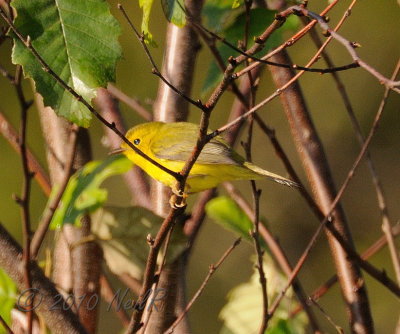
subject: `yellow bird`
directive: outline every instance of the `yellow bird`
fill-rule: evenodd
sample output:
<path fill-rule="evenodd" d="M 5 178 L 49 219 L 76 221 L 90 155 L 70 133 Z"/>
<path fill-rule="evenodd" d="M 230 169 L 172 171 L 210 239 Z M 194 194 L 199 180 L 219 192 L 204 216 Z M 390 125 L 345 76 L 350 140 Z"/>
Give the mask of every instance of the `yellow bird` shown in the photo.
<path fill-rule="evenodd" d="M 200 192 L 215 187 L 222 182 L 236 180 L 254 180 L 266 178 L 287 186 L 299 186 L 295 182 L 265 170 L 247 161 L 231 148 L 221 136 L 217 136 L 205 145 L 189 174 L 186 183 L 185 192 L 190 193 Z M 180 172 L 191 155 L 196 143 L 199 132 L 199 125 L 185 122 L 170 123 L 156 122 L 149 122 L 131 128 L 126 134 L 126 138 L 142 152 L 163 166 L 175 172 Z M 120 151 L 129 159 L 153 178 L 174 190 L 177 181 L 173 176 L 162 170 L 138 154 L 123 141 Z"/>

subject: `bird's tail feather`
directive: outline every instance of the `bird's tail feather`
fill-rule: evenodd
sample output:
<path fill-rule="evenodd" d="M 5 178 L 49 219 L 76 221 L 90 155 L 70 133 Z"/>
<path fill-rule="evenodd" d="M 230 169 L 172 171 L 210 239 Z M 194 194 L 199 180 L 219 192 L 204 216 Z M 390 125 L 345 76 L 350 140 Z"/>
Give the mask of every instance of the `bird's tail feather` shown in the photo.
<path fill-rule="evenodd" d="M 257 174 L 265 176 L 274 181 L 281 184 L 291 187 L 299 187 L 301 186 L 297 183 L 293 181 L 276 174 L 272 173 L 257 166 L 251 163 L 245 161 L 244 165 L 251 170 L 257 173 Z"/>

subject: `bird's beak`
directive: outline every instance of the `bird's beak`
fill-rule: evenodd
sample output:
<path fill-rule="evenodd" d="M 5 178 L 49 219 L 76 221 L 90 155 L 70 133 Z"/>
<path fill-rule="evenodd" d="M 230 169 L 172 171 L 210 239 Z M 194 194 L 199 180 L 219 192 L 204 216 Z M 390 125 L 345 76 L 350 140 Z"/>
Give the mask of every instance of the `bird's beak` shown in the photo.
<path fill-rule="evenodd" d="M 109 153 L 109 155 L 116 155 L 124 152 L 125 151 L 127 150 L 124 148 L 118 148 L 111 150 Z"/>

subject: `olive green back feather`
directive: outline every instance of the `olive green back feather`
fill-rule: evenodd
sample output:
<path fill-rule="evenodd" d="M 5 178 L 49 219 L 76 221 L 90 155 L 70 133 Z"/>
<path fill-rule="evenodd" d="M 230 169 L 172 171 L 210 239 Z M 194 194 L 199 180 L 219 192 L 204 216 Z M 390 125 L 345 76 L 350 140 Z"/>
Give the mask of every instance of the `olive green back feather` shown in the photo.
<path fill-rule="evenodd" d="M 184 162 L 188 160 L 191 155 L 196 144 L 199 132 L 199 126 L 191 123 L 170 123 L 160 128 L 160 130 L 151 142 L 151 150 L 157 158 Z M 217 164 L 238 165 L 242 165 L 245 160 L 234 151 L 233 151 L 222 137 L 217 136 L 207 143 L 201 152 L 196 162 L 199 164 Z"/>

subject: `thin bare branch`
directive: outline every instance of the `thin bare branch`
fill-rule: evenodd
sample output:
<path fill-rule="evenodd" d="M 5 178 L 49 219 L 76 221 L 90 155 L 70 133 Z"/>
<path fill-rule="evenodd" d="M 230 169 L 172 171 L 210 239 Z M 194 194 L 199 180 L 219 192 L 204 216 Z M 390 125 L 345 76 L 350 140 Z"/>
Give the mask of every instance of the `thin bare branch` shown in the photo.
<path fill-rule="evenodd" d="M 111 284 L 107 278 L 103 273 L 100 277 L 100 286 L 101 294 L 108 305 L 113 307 L 115 313 L 125 327 L 129 326 L 129 318 L 125 312 L 123 308 L 121 308 L 117 307 L 117 301 L 115 297 L 115 293 L 112 288 Z"/>
<path fill-rule="evenodd" d="M 337 284 L 338 278 L 336 274 L 331 277 L 323 284 L 311 293 L 310 297 L 315 300 L 319 300 L 336 282 Z M 377 241 L 361 254 L 361 258 L 365 260 L 369 259 L 373 255 L 383 248 L 387 243 L 386 236 L 383 236 L 377 240 Z M 395 225 L 392 229 L 392 233 L 395 238 L 400 234 L 400 225 Z M 301 310 L 302 306 L 301 305 L 291 313 L 293 316 Z"/>
<path fill-rule="evenodd" d="M 1 75 L 7 79 L 13 84 L 15 81 L 15 77 L 12 75 L 0 64 L 0 75 Z"/>
<path fill-rule="evenodd" d="M 262 60 L 266 60 L 270 58 L 284 49 L 292 46 L 297 42 L 304 36 L 317 24 L 317 20 L 313 20 L 292 37 L 287 40 L 278 47 L 271 51 L 267 54 L 260 59 Z M 235 73 L 235 77 L 239 77 L 243 75 L 254 68 L 263 65 L 259 62 L 255 61 L 243 69 Z M 319 15 L 324 16 L 338 3 L 339 0 L 333 0 Z M 309 66 L 304 66 L 307 68 Z M 296 69 L 292 67 L 292 69 Z"/>
<path fill-rule="evenodd" d="M 335 329 L 339 334 L 344 334 L 344 332 L 342 328 L 335 323 L 332 319 L 316 301 L 310 297 L 309 299 L 321 312 L 325 317 L 327 320 Z"/>
<path fill-rule="evenodd" d="M 21 197 L 16 201 L 20 204 L 22 211 L 23 235 L 23 256 L 25 275 L 25 288 L 29 290 L 32 286 L 32 281 L 30 268 L 31 266 L 31 256 L 30 252 L 31 236 L 30 198 L 31 194 L 31 182 L 33 175 L 29 168 L 27 155 L 26 140 L 28 110 L 31 104 L 26 101 L 21 85 L 22 69 L 21 65 L 17 65 L 14 85 L 16 90 L 21 111 L 21 116 L 18 142 L 20 147 L 23 174 L 22 193 Z M 32 334 L 33 318 L 33 310 L 29 310 L 27 313 L 27 330 L 28 334 Z"/>
<path fill-rule="evenodd" d="M 144 171 L 135 165 L 128 172 L 123 175 L 129 189 L 136 204 L 137 204 L 150 210 L 152 209 L 152 204 L 150 200 L 150 188 Z M 120 132 L 125 133 L 126 131 L 126 127 L 119 108 L 116 102 L 108 91 L 110 89 L 99 88 L 97 92 L 97 96 L 94 102 L 103 117 L 113 123 Z M 121 140 L 114 133 L 111 129 L 104 125 L 104 129 L 108 145 L 111 150 L 119 148 L 121 144 Z M 109 83 L 108 87 L 110 87 Z"/>
<path fill-rule="evenodd" d="M 126 12 L 121 4 L 118 4 L 118 8 L 122 13 L 124 17 L 133 31 L 135 35 L 138 39 L 144 50 L 152 66 L 152 73 L 158 77 L 176 93 L 190 103 L 197 107 L 201 110 L 206 110 L 207 108 L 202 104 L 200 100 L 195 101 L 191 98 L 178 89 L 165 78 L 159 70 L 153 59 L 149 50 L 145 42 L 144 35 L 139 33 L 134 26 Z"/>
<path fill-rule="evenodd" d="M 150 290 L 154 282 L 155 278 L 155 272 L 157 260 L 157 256 L 162 245 L 170 230 L 175 222 L 176 218 L 183 213 L 185 208 L 184 207 L 176 209 L 171 208 L 169 215 L 165 219 L 161 226 L 159 231 L 154 239 L 149 240 L 150 244 L 150 250 L 148 255 L 142 288 L 141 293 L 139 297 L 138 304 L 142 304 L 146 295 Z M 139 308 L 135 308 L 133 313 L 131 319 L 130 323 L 125 333 L 128 334 L 132 333 L 136 333 L 144 325 L 141 321 L 142 315 L 144 310 Z"/>
<path fill-rule="evenodd" d="M 145 108 L 135 99 L 130 97 L 123 92 L 119 89 L 110 83 L 108 83 L 107 88 L 108 91 L 116 98 L 127 105 L 128 106 L 133 110 L 135 111 L 147 121 L 152 121 L 153 117 L 151 113 Z"/>
<path fill-rule="evenodd" d="M 262 107 L 267 104 L 280 95 L 294 83 L 305 73 L 303 69 L 295 75 L 287 82 L 278 88 L 277 90 L 264 100 L 249 110 L 245 113 L 221 127 L 212 134 L 212 136 L 216 136 L 246 119 L 249 115 L 253 114 Z M 311 59 L 307 64 L 306 67 L 309 67 L 319 59 L 320 55 L 332 39 L 329 37 Z M 344 22 L 348 16 L 348 13 L 352 8 L 357 0 L 354 0 L 350 5 L 348 9 L 345 14 L 336 26 L 335 31 L 339 29 Z M 247 67 L 246 71 L 242 70 L 240 73 L 230 74 L 235 78 L 241 76 L 249 71 L 253 68 L 251 65 Z M 269 54 L 262 58 L 269 58 L 277 54 L 276 50 L 283 50 L 285 49 L 280 47 L 269 53 Z M 312 28 L 311 24 L 303 28 L 302 32 L 307 31 Z M 288 71 L 292 68 L 287 66 Z M 334 3 L 327 7 L 330 8 Z M 327 13 L 326 12 L 327 9 L 322 12 Z M 254 66 L 257 66 L 256 62 Z M 308 28 L 305 30 L 303 29 Z"/>
<path fill-rule="evenodd" d="M 209 271 L 206 277 L 197 291 L 192 298 L 188 303 L 184 311 L 179 315 L 175 321 L 164 333 L 165 334 L 172 333 L 179 323 L 183 319 L 194 303 L 199 297 L 204 290 L 210 279 L 215 272 L 230 254 L 234 249 L 236 247 L 240 244 L 242 238 L 238 238 L 233 244 L 222 256 L 215 265 L 210 265 Z"/>
<path fill-rule="evenodd" d="M 373 181 L 382 218 L 382 229 L 387 238 L 393 265 L 397 280 L 400 286 L 400 257 L 391 232 L 392 231 L 391 224 L 388 212 L 387 201 L 386 201 L 382 185 L 374 164 L 369 150 L 366 151 L 365 158 Z M 352 107 L 348 94 L 342 81 L 337 73 L 332 73 L 332 76 L 336 82 L 337 88 L 345 105 L 346 109 L 361 147 L 364 145 L 365 139 L 362 133 L 361 128 Z M 319 49 L 322 45 L 322 44 L 317 34 L 313 28 L 310 32 L 312 39 Z M 322 56 L 329 67 L 333 68 L 334 65 L 328 54 L 324 50 Z M 395 80 L 398 72 L 400 69 L 400 58 L 395 70 L 390 80 Z M 385 96 L 389 93 L 389 89 L 386 87 Z"/>
<path fill-rule="evenodd" d="M 0 322 L 1 324 L 4 328 L 8 334 L 14 334 L 14 333 L 11 329 L 7 324 L 1 315 L 0 316 Z"/>
<path fill-rule="evenodd" d="M 347 253 L 352 259 L 372 276 L 383 284 L 387 288 L 396 295 L 400 296 L 400 289 L 393 281 L 388 278 L 385 272 L 381 272 L 365 261 L 361 258 L 340 234 L 330 223 L 327 226 L 329 230 Z M 375 133 L 383 111 L 384 102 L 383 102 L 375 117 L 373 124 L 362 148 L 340 189 L 334 199 L 330 204 L 324 219 L 318 229 L 318 232 L 322 225 L 326 223 L 334 210 L 354 174 L 356 169 L 359 165 Z M 273 313 L 284 295 L 280 295 L 276 300 L 270 310 L 270 314 L 274 314 Z M 300 263 L 303 262 L 303 256 L 311 245 L 311 241 L 296 266 L 296 269 Z"/>
<path fill-rule="evenodd" d="M 359 64 L 363 68 L 372 75 L 377 78 L 380 83 L 384 85 L 388 88 L 395 91 L 400 94 L 400 89 L 395 87 L 400 86 L 400 81 L 395 81 L 388 78 L 383 75 L 378 71 L 360 58 L 355 50 L 357 44 L 348 40 L 329 27 L 324 18 L 317 14 L 303 8 L 299 6 L 295 6 L 299 12 L 313 19 L 317 20 L 322 29 L 328 33 L 336 40 L 344 46 L 353 59 L 355 63 Z"/>
<path fill-rule="evenodd" d="M 28 161 L 28 166 L 30 170 L 34 173 L 34 177 L 37 182 L 44 193 L 47 197 L 50 195 L 51 189 L 50 181 L 48 176 L 39 162 L 30 149 L 26 147 L 26 154 Z M 17 152 L 20 153 L 20 148 L 18 139 L 18 135 L 16 131 L 11 124 L 7 119 L 2 111 L 0 109 L 0 132 L 9 143 L 12 148 Z"/>

